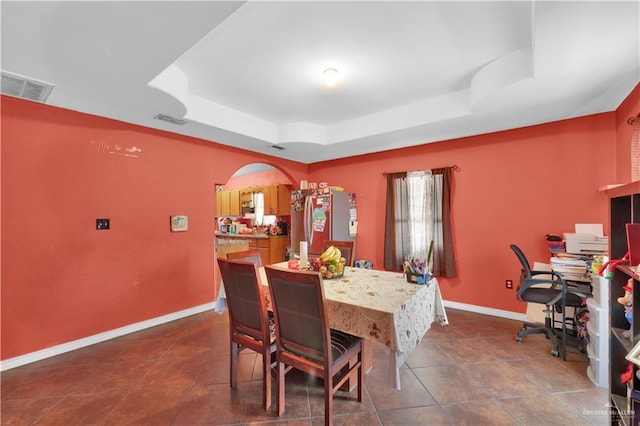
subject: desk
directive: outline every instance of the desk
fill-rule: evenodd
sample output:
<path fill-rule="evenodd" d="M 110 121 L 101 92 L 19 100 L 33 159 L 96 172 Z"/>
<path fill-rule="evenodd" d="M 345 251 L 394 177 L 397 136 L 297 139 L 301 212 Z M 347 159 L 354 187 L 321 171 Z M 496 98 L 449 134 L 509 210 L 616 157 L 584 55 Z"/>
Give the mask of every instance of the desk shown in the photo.
<path fill-rule="evenodd" d="M 331 328 L 342 331 L 383 344 L 390 349 L 391 365 L 391 379 L 397 389 L 401 389 L 399 368 L 405 361 L 411 351 L 417 347 L 433 322 L 438 321 L 442 326 L 448 323 L 438 284 L 435 278 L 425 285 L 409 284 L 401 273 L 346 267 L 344 277 L 324 281 L 324 290 L 330 324 Z M 268 285 L 264 268 L 260 268 L 262 284 Z M 272 266 L 286 268 L 288 263 L 282 262 Z"/>

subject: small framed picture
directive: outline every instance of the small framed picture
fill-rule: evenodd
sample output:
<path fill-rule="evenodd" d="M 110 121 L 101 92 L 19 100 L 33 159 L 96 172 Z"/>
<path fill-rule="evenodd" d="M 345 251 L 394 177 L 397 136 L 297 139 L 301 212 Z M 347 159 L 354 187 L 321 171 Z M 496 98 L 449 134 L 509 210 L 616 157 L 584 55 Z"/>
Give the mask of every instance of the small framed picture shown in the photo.
<path fill-rule="evenodd" d="M 640 342 L 638 342 L 626 356 L 625 358 L 636 365 L 640 366 Z"/>
<path fill-rule="evenodd" d="M 171 231 L 176 232 L 184 232 L 188 230 L 188 216 L 184 215 L 173 215 L 175 216 L 171 216 Z"/>

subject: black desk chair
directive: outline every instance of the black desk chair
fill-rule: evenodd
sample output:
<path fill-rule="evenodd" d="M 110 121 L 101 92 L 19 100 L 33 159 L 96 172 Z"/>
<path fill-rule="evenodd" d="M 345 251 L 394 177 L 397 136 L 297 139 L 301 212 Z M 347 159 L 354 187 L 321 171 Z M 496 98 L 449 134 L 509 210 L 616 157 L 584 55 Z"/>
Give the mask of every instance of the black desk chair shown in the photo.
<path fill-rule="evenodd" d="M 531 303 L 545 304 L 545 322 L 543 326 L 531 323 L 524 323 L 522 328 L 517 332 L 516 341 L 522 344 L 522 337 L 529 334 L 542 333 L 551 341 L 553 346 L 552 355 L 557 357 L 562 355 L 563 360 L 566 360 L 567 332 L 567 326 L 566 307 L 573 307 L 578 308 L 584 305 L 583 295 L 574 293 L 569 289 L 566 281 L 557 273 L 550 271 L 533 271 L 526 257 L 520 248 L 512 243 L 511 248 L 518 258 L 522 266 L 520 282 L 517 289 L 516 296 L 519 301 Z M 555 318 L 556 313 L 562 313 L 562 318 L 560 328 L 555 327 L 557 322 Z"/>

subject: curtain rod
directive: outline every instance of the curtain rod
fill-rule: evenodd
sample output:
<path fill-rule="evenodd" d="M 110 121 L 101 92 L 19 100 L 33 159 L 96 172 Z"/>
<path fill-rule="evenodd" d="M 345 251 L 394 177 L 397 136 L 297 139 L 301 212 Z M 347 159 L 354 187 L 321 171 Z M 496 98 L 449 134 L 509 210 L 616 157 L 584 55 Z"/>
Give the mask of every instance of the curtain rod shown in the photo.
<path fill-rule="evenodd" d="M 640 120 L 640 113 L 639 113 L 634 117 L 632 117 L 628 118 L 627 122 L 629 125 L 633 125 L 634 124 L 636 120 Z"/>
<path fill-rule="evenodd" d="M 458 165 L 454 164 L 453 166 L 449 166 L 452 170 L 456 171 L 460 170 L 460 167 Z M 382 172 L 383 176 L 385 176 L 389 174 L 398 173 L 402 173 L 407 171 L 402 171 L 404 172 Z M 434 167 L 437 168 L 447 168 L 445 167 Z M 428 170 L 430 171 L 432 169 L 424 169 L 425 171 Z"/>

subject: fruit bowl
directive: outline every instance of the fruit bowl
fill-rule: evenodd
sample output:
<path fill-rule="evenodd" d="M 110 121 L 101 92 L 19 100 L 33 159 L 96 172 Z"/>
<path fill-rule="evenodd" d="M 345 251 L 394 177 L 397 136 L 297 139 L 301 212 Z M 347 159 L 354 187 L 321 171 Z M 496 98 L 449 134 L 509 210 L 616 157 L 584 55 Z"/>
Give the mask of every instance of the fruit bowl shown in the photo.
<path fill-rule="evenodd" d="M 331 245 L 317 258 L 310 258 L 310 266 L 312 270 L 321 272 L 323 278 L 329 279 L 341 277 L 344 275 L 344 267 L 347 260 L 342 255 L 340 250 L 332 245 Z"/>
<path fill-rule="evenodd" d="M 320 258 L 310 258 L 310 266 L 312 270 L 321 272 L 322 277 L 325 279 L 341 278 L 344 274 L 345 263 L 344 259 L 340 259 L 331 261 L 321 261 Z"/>

